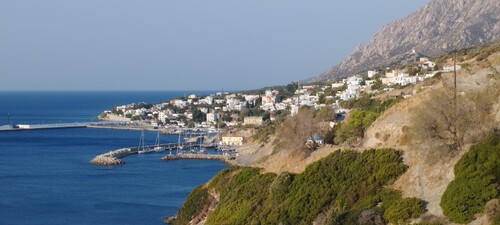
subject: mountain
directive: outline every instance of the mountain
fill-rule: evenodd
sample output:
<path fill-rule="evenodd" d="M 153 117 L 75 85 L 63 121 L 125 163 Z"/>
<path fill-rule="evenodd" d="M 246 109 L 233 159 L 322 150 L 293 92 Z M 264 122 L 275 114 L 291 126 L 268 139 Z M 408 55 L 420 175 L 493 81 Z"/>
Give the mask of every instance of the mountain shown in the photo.
<path fill-rule="evenodd" d="M 462 0 L 433 0 L 408 16 L 391 22 L 380 29 L 366 46 L 357 46 L 354 51 L 340 63 L 308 81 L 322 81 L 338 77 L 345 77 L 368 70 L 402 62 L 415 51 L 433 57 L 457 49 L 465 48 L 492 41 L 500 38 L 500 0 L 476 0 L 472 1 Z"/>

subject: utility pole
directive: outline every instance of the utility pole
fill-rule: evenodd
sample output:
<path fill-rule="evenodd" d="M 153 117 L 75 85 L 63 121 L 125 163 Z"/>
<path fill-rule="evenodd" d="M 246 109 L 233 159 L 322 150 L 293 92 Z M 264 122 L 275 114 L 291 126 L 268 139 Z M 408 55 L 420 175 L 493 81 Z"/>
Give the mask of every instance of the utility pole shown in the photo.
<path fill-rule="evenodd" d="M 300 79 L 297 83 L 297 106 L 300 107 L 300 90 L 299 92 L 300 88 Z"/>
<path fill-rule="evenodd" d="M 454 56 L 453 60 L 454 64 L 454 106 L 453 117 L 454 121 L 453 124 L 454 140 L 456 148 L 458 148 L 458 137 L 456 123 L 458 114 L 457 111 L 457 74 L 456 65 L 457 57 L 457 53 L 455 53 Z"/>
<path fill-rule="evenodd" d="M 456 63 L 456 59 L 457 57 L 455 52 L 453 61 L 454 63 L 454 102 L 455 110 L 456 112 L 457 100 L 457 76 Z"/>

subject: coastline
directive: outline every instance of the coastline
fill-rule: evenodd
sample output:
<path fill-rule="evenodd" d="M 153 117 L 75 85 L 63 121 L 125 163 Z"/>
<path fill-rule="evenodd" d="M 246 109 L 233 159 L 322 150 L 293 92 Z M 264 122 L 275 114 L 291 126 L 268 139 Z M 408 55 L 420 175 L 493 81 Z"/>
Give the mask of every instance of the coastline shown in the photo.
<path fill-rule="evenodd" d="M 85 219 L 72 221 L 78 224 L 153 224 L 159 224 L 167 213 L 173 216 L 180 206 L 179 196 L 187 196 L 192 189 L 205 182 L 226 165 L 219 161 L 187 161 L 180 163 L 169 163 L 158 160 L 166 154 L 155 153 L 154 157 L 138 157 L 134 155 L 119 159 L 127 165 L 122 167 L 106 166 L 98 166 L 88 163 L 95 156 L 120 148 L 136 146 L 139 137 L 137 132 L 132 127 L 114 127 L 114 130 L 80 128 L 74 129 L 24 130 L 13 132 L 0 132 L 0 149 L 7 160 L 2 166 L 4 173 L 13 175 L 5 176 L 4 188 L 2 204 L 13 206 L 3 208 L 7 216 L 2 218 L 2 223 L 11 224 L 54 224 L 54 219 L 69 220 L 80 217 Z M 117 102 L 132 102 L 139 98 L 149 101 L 157 101 L 166 98 L 164 93 L 156 96 L 136 94 L 97 93 L 93 92 L 78 94 L 72 92 L 50 93 L 42 93 L 10 94 L 5 98 L 0 99 L 11 114 L 12 124 L 40 124 L 57 123 L 61 121 L 94 121 L 101 108 L 113 105 Z M 128 201 L 133 206 L 147 208 L 147 213 L 138 213 L 136 208 L 122 204 L 114 204 L 112 210 L 107 211 L 110 201 Z M 182 176 L 189 176 L 191 181 L 181 181 L 167 173 L 159 173 L 158 170 L 173 171 Z M 18 216 L 20 207 L 30 211 L 30 217 L 24 219 Z M 24 114 L 33 107 L 37 107 L 37 111 L 31 117 Z M 148 193 L 144 193 L 144 187 L 134 183 L 148 184 Z M 9 124 L 6 117 L 1 116 L 0 124 Z M 92 193 L 100 192 L 105 198 L 96 198 Z M 81 191 L 84 184 L 86 191 Z M 95 214 L 90 218 L 84 216 Z M 67 207 L 74 209 L 68 212 Z"/>

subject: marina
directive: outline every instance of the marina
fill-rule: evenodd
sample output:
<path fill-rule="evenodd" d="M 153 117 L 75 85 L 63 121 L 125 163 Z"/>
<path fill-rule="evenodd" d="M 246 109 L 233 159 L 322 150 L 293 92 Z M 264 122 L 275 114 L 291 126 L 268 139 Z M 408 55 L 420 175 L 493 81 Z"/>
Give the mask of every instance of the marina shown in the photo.
<path fill-rule="evenodd" d="M 160 152 L 153 150 L 159 147 L 170 153 L 160 159 L 165 160 L 194 159 L 220 160 L 232 165 L 231 161 L 237 153 L 234 151 L 221 151 L 221 154 L 209 154 L 202 150 L 205 148 L 211 148 L 218 149 L 217 145 L 209 144 L 202 144 L 194 142 L 184 142 L 164 144 L 158 144 L 147 146 L 141 145 L 143 140 L 141 134 L 141 143 L 138 147 L 122 148 L 111 151 L 98 155 L 89 162 L 96 165 L 112 166 L 125 164 L 122 158 L 135 154 L 141 154 L 145 153 Z"/>
<path fill-rule="evenodd" d="M 96 156 L 114 150 L 129 147 L 138 147 L 141 129 L 129 129 L 127 125 L 108 125 L 117 129 L 103 129 L 108 126 L 103 126 L 61 129 L 20 130 L 12 131 L 12 125 L 23 124 L 58 124 L 80 122 L 92 122 L 97 125 L 106 123 L 96 123 L 95 116 L 108 107 L 117 104 L 123 104 L 140 100 L 154 102 L 183 95 L 184 92 L 39 92 L 15 93 L 5 92 L 0 95 L 0 102 L 4 107 L 0 107 L 0 127 L 5 126 L 9 131 L 0 131 L 0 161 L 2 181 L 0 185 L 0 203 L 3 216 L 0 224 L 21 224 L 25 225 L 46 224 L 73 224 L 77 225 L 96 224 L 106 225 L 121 224 L 162 224 L 163 216 L 175 214 L 193 188 L 207 181 L 228 164 L 218 160 L 182 160 L 164 161 L 160 160 L 168 151 L 139 154 L 132 154 L 128 151 L 115 151 L 115 156 L 126 162 L 126 166 L 97 166 L 88 162 Z M 158 131 L 145 130 L 145 146 L 153 146 Z M 161 144 L 178 142 L 178 134 L 164 135 L 161 128 Z M 10 122 L 7 116 L 10 112 Z M 209 153 L 215 153 L 210 148 Z"/>

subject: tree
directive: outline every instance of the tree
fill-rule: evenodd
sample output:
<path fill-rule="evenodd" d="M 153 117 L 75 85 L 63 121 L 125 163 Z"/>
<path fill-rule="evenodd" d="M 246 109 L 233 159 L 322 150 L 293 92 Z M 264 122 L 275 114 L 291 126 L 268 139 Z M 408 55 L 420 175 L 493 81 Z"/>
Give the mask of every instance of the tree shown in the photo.
<path fill-rule="evenodd" d="M 193 121 L 196 122 L 200 123 L 206 121 L 206 114 L 201 111 L 202 110 L 194 110 L 193 113 Z"/>
<path fill-rule="evenodd" d="M 226 122 L 231 122 L 232 120 L 232 118 L 231 113 L 228 112 L 226 113 L 222 116 L 222 120 Z"/>
<path fill-rule="evenodd" d="M 443 146 L 447 150 L 451 152 L 456 152 L 462 150 L 465 144 L 475 142 L 484 136 L 494 128 L 494 120 L 492 112 L 493 108 L 493 104 L 497 101 L 499 94 L 499 88 L 490 88 L 481 92 L 471 92 L 464 95 L 458 95 L 455 103 L 453 90 L 445 88 L 439 90 L 435 90 L 431 92 L 423 106 L 416 111 L 412 118 L 412 133 L 416 140 L 420 140 L 432 144 Z"/>
<path fill-rule="evenodd" d="M 382 88 L 383 86 L 382 80 L 380 78 L 376 78 L 374 84 L 370 87 L 374 90 L 378 90 Z"/>
<path fill-rule="evenodd" d="M 263 121 L 267 121 L 270 120 L 271 116 L 271 114 L 270 113 L 266 111 L 263 116 L 262 119 Z"/>
<path fill-rule="evenodd" d="M 319 110 L 318 110 L 315 117 L 320 121 L 331 121 L 335 118 L 335 114 L 333 108 L 329 107 L 323 107 Z"/>
<path fill-rule="evenodd" d="M 313 137 L 320 131 L 317 120 L 314 117 L 314 113 L 311 109 L 307 108 L 300 108 L 297 114 L 293 116 L 288 116 L 285 120 L 278 132 L 279 146 L 293 150 L 298 148 L 314 150 L 317 146 L 317 144 Z M 312 145 L 307 145 L 307 140 L 312 140 Z"/>

